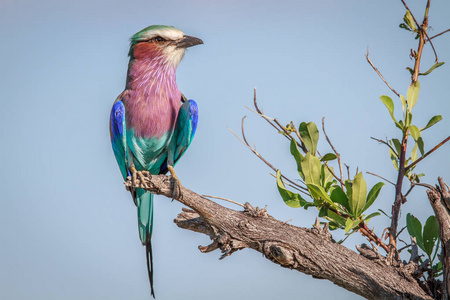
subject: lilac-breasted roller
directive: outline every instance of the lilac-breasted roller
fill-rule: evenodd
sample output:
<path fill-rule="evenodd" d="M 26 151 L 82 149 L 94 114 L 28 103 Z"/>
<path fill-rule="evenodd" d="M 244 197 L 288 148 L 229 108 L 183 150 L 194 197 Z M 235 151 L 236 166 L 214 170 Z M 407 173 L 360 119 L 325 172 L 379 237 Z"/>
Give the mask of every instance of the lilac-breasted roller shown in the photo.
<path fill-rule="evenodd" d="M 112 147 L 121 172 L 124 179 L 128 176 L 136 177 L 142 171 L 147 171 L 151 174 L 166 174 L 169 170 L 180 188 L 179 181 L 173 169 L 192 141 L 197 127 L 198 113 L 197 103 L 193 100 L 188 100 L 178 89 L 176 81 L 176 69 L 184 55 L 186 48 L 204 43 L 201 39 L 186 35 L 178 29 L 171 26 L 153 25 L 142 30 L 131 37 L 131 43 L 129 53 L 130 58 L 125 89 L 117 98 L 113 105 L 110 118 L 110 128 Z M 154 298 L 151 240 L 153 221 L 153 194 L 139 188 L 130 190 L 137 209 L 139 235 L 142 243 L 146 248 L 147 266 L 152 295 Z"/>

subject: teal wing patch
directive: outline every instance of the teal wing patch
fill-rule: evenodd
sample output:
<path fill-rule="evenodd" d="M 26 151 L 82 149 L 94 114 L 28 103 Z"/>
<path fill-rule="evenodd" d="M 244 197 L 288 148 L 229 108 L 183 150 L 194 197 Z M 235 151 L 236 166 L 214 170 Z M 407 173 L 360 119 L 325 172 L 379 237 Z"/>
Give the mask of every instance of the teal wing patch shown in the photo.
<path fill-rule="evenodd" d="M 168 156 L 168 165 L 175 165 L 177 162 L 183 155 L 189 146 L 192 141 L 196 131 L 198 120 L 198 107 L 195 101 L 191 99 L 183 103 L 180 109 L 178 116 L 176 128 L 169 151 Z"/>

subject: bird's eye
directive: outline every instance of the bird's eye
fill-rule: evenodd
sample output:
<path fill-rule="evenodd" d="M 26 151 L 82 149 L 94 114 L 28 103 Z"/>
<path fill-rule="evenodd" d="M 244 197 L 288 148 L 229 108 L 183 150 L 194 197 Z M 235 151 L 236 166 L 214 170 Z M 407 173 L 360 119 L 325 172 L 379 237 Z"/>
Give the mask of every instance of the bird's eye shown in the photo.
<path fill-rule="evenodd" d="M 149 40 L 151 42 L 161 42 L 165 41 L 164 38 L 163 38 L 159 36 L 158 36 L 156 37 L 155 37 Z"/>

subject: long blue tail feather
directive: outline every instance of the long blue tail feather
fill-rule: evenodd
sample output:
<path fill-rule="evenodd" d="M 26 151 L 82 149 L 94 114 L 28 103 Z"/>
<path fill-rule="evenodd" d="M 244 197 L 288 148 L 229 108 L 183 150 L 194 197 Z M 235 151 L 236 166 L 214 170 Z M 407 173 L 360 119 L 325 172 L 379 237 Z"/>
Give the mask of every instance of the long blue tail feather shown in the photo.
<path fill-rule="evenodd" d="M 137 206 L 138 218 L 139 235 L 142 243 L 146 248 L 146 254 L 147 266 L 149 281 L 151 290 L 151 294 L 155 299 L 155 295 L 153 285 L 153 262 L 151 240 L 153 220 L 153 194 L 146 192 L 142 189 L 136 189 L 136 202 Z"/>
<path fill-rule="evenodd" d="M 155 299 L 155 294 L 153 286 L 153 266 L 152 249 L 151 240 L 149 240 L 146 246 L 146 252 L 147 264 L 147 268 L 149 280 L 151 290 L 151 294 Z"/>

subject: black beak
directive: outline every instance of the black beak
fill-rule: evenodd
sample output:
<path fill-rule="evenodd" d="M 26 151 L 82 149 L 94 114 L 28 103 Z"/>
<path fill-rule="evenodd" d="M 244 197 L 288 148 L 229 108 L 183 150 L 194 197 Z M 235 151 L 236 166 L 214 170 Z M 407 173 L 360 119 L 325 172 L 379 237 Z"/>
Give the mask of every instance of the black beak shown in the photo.
<path fill-rule="evenodd" d="M 176 43 L 176 48 L 186 48 L 194 46 L 199 44 L 203 44 L 203 41 L 200 39 L 192 36 L 184 35 L 182 39 L 178 40 Z"/>

